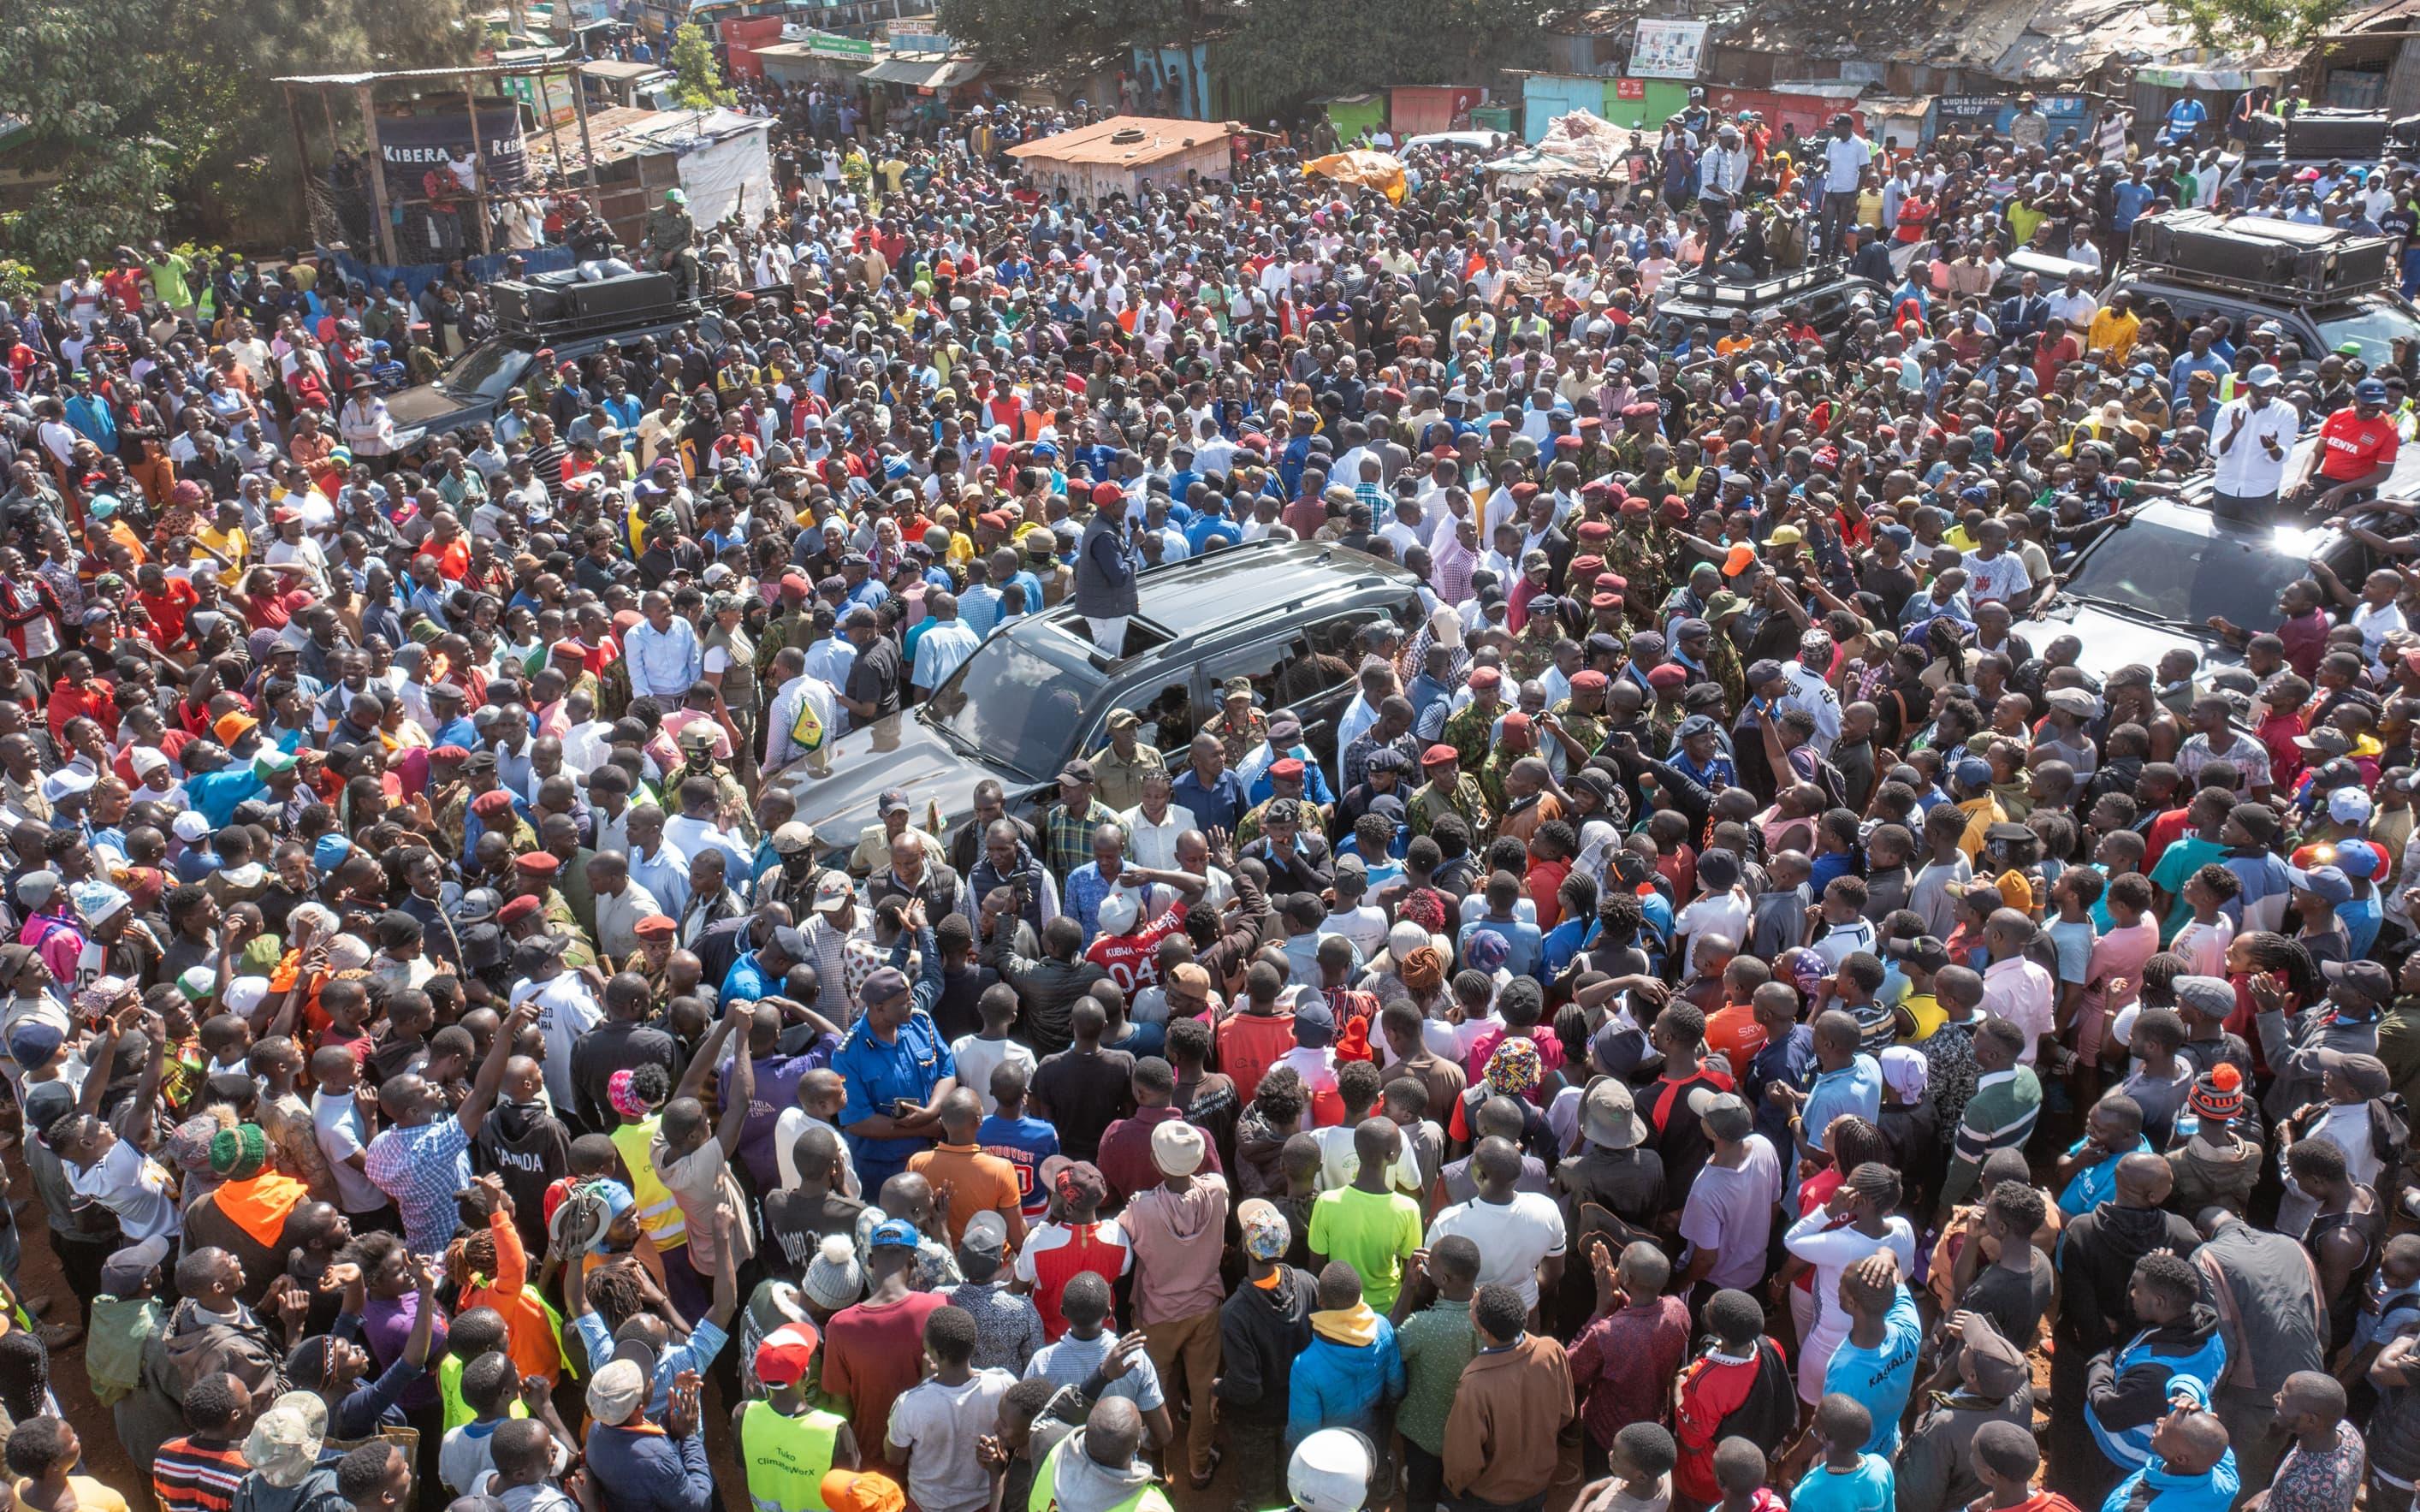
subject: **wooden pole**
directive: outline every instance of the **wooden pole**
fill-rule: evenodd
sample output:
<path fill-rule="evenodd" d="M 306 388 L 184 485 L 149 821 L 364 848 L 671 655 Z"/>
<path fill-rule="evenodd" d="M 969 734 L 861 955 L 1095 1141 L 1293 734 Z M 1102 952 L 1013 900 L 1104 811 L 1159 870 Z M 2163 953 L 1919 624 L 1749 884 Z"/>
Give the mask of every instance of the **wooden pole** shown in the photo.
<path fill-rule="evenodd" d="M 318 219 L 312 213 L 313 200 L 309 189 L 312 169 L 306 138 L 291 85 L 280 85 L 297 153 L 298 172 L 301 177 L 306 228 L 315 241 L 319 239 Z"/>
<path fill-rule="evenodd" d="M 480 186 L 472 193 L 473 211 L 477 224 L 477 244 L 483 255 L 490 251 L 489 205 L 491 193 L 483 153 L 475 97 L 476 84 L 474 76 L 466 73 L 462 76 L 466 98 L 466 111 L 470 128 L 474 183 Z"/>
<path fill-rule="evenodd" d="M 389 214 L 384 181 L 384 162 L 380 135 L 375 113 L 372 85 L 357 85 L 356 96 L 363 117 L 370 162 L 370 193 L 379 242 L 386 264 L 392 268 L 399 263 L 393 224 Z"/>
<path fill-rule="evenodd" d="M 321 106 L 323 122 L 331 150 L 332 158 L 338 146 L 338 135 L 329 91 L 316 88 L 315 93 Z M 340 206 L 331 212 L 334 217 L 340 239 L 349 236 Z M 365 257 L 370 249 L 365 246 L 351 248 L 357 257 Z M 380 165 L 374 162 L 367 165 L 374 174 Z"/>
<path fill-rule="evenodd" d="M 601 216 L 601 203 L 597 203 L 598 190 L 597 166 L 590 131 L 588 113 L 585 107 L 584 77 L 576 67 L 573 70 L 572 91 L 582 147 L 586 162 L 586 177 L 591 199 Z"/>
<path fill-rule="evenodd" d="M 562 148 L 558 129 L 548 102 L 547 78 L 548 72 L 545 64 L 540 64 L 535 77 L 534 95 L 537 102 L 536 109 L 545 116 L 552 161 L 558 173 L 562 171 Z M 576 102 L 579 91 L 576 78 L 573 91 Z"/>

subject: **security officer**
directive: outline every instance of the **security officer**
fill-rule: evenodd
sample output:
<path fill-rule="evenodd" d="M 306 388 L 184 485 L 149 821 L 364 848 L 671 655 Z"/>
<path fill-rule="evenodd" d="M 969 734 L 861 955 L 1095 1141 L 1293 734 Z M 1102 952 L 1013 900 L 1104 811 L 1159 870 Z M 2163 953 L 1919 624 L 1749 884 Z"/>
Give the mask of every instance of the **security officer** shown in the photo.
<path fill-rule="evenodd" d="M 662 205 L 649 214 L 646 224 L 646 242 L 656 269 L 675 273 L 676 299 L 687 300 L 700 287 L 700 271 L 695 244 L 695 226 L 686 208 L 686 193 L 676 187 L 665 192 Z"/>

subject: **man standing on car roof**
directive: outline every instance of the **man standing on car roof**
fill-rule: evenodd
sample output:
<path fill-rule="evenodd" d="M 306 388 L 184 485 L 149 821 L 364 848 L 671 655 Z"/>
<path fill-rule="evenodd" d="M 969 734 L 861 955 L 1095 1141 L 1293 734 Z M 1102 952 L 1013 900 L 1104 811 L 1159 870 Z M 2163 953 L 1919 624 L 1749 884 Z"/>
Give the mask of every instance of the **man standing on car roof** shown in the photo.
<path fill-rule="evenodd" d="M 2277 397 L 2282 377 L 2275 366 L 2265 363 L 2254 367 L 2246 378 L 2246 392 L 2219 409 L 2211 432 L 2215 458 L 2213 514 L 2221 519 L 2248 524 L 2264 524 L 2273 517 L 2300 421 L 2296 409 Z"/>

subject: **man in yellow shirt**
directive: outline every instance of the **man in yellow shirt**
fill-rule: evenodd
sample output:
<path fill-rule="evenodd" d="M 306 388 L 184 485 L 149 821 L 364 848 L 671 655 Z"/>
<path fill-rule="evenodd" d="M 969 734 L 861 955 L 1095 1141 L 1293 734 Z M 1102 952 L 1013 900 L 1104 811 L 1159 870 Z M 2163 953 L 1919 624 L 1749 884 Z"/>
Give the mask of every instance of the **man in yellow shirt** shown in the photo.
<path fill-rule="evenodd" d="M 2124 364 L 2139 334 L 2140 319 L 2133 311 L 2130 291 L 2119 289 L 2110 294 L 2107 303 L 2092 317 L 2087 335 L 2087 353 L 2105 354 L 2110 364 Z"/>
<path fill-rule="evenodd" d="M 250 543 L 242 525 L 242 507 L 240 500 L 228 499 L 217 501 L 212 523 L 194 532 L 194 541 L 216 555 L 218 563 L 217 578 L 223 587 L 232 590 L 240 585 L 245 571 Z M 206 554 L 197 552 L 195 560 L 200 561 Z"/>

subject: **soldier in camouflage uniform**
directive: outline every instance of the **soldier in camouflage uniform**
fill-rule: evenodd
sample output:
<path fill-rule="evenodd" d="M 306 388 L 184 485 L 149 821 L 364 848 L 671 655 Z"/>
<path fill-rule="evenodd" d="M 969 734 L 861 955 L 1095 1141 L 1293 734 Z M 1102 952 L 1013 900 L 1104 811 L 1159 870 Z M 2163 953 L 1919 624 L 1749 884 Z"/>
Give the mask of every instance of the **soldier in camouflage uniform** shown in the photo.
<path fill-rule="evenodd" d="M 1506 782 L 1513 764 L 1536 754 L 1537 737 L 1536 724 L 1528 714 L 1514 710 L 1506 715 L 1499 741 L 1488 751 L 1475 780 L 1492 814 L 1502 815 L 1511 806 L 1512 798 Z"/>
<path fill-rule="evenodd" d="M 1641 400 L 1625 407 L 1621 413 L 1622 429 L 1606 443 L 1613 459 L 1611 471 L 1633 474 L 1645 471 L 1648 448 L 1661 444 L 1655 430 L 1661 416 L 1660 406 L 1653 402 Z"/>
<path fill-rule="evenodd" d="M 1239 766 L 1246 755 L 1267 738 L 1268 716 L 1252 705 L 1253 688 L 1249 679 L 1239 676 L 1229 679 L 1224 687 L 1222 709 L 1202 726 L 1202 732 L 1218 737 L 1227 754 L 1227 765 L 1231 767 Z"/>
<path fill-rule="evenodd" d="M 747 844 L 753 845 L 759 838 L 746 791 L 728 764 L 717 760 L 713 753 L 715 736 L 720 727 L 706 721 L 693 721 L 684 726 L 677 741 L 684 764 L 665 775 L 663 790 L 667 795 L 676 794 L 682 782 L 690 777 L 703 776 L 714 780 L 717 787 L 717 812 L 737 814 L 734 826 Z"/>
<path fill-rule="evenodd" d="M 1745 705 L 1745 668 L 1733 632 L 1738 619 L 1747 607 L 1745 600 L 1733 594 L 1726 592 L 1714 594 L 1708 607 L 1707 618 L 1714 630 L 1707 659 L 1708 670 L 1724 689 L 1728 707 L 1737 709 Z"/>
<path fill-rule="evenodd" d="M 1668 560 L 1650 533 L 1652 516 L 1648 500 L 1633 495 L 1620 505 L 1618 526 L 1606 551 L 1609 567 L 1628 579 L 1631 591 L 1642 604 L 1659 603 L 1665 595 L 1669 582 Z"/>
<path fill-rule="evenodd" d="M 1411 794 L 1407 808 L 1407 820 L 1412 837 L 1428 834 L 1438 820 L 1450 812 L 1463 816 L 1477 843 L 1492 833 L 1495 820 L 1476 778 L 1461 771 L 1459 751 L 1450 745 L 1432 746 L 1423 755 L 1422 769 L 1427 780 Z"/>
<path fill-rule="evenodd" d="M 644 229 L 650 257 L 656 270 L 674 273 L 676 299 L 693 298 L 701 285 L 694 223 L 686 208 L 686 193 L 676 188 L 666 191 L 661 206 L 648 214 Z"/>
<path fill-rule="evenodd" d="M 1603 744 L 1606 731 L 1605 704 L 1608 680 L 1604 672 L 1586 668 L 1570 678 L 1571 694 L 1551 707 L 1554 722 L 1545 728 L 1561 747 L 1566 772 L 1577 772 Z"/>
<path fill-rule="evenodd" d="M 1440 743 L 1456 749 L 1464 773 L 1476 773 L 1493 741 L 1493 726 L 1506 707 L 1502 700 L 1503 671 L 1493 667 L 1479 667 L 1471 672 L 1467 684 L 1473 695 L 1470 703 L 1447 718 L 1439 733 Z"/>
<path fill-rule="evenodd" d="M 1554 663 L 1554 647 L 1562 635 L 1559 600 L 1550 595 L 1543 595 L 1530 601 L 1522 632 L 1514 638 L 1506 654 L 1506 673 L 1517 686 L 1542 676 Z"/>

